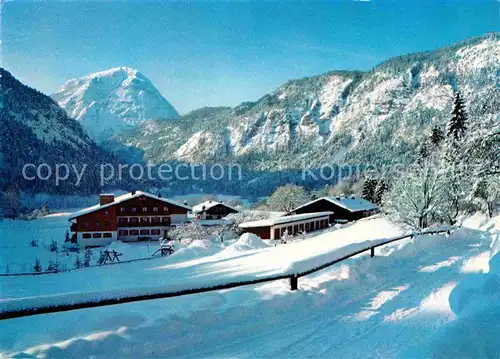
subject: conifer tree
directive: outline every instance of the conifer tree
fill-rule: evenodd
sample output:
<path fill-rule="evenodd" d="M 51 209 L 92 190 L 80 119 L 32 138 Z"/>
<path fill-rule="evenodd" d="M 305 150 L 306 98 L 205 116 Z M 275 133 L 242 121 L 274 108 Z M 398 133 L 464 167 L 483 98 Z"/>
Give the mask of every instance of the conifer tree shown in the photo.
<path fill-rule="evenodd" d="M 77 256 L 74 263 L 75 267 L 76 268 L 78 269 L 82 267 L 82 265 L 79 255 L 77 255 Z"/>
<path fill-rule="evenodd" d="M 388 185 L 387 184 L 384 179 L 381 179 L 378 183 L 376 188 L 374 194 L 373 202 L 378 205 L 381 205 L 383 197 L 385 194 L 389 189 Z"/>
<path fill-rule="evenodd" d="M 42 267 L 39 260 L 40 259 L 36 259 L 34 267 L 33 266 L 34 271 L 38 273 L 42 271 Z"/>
<path fill-rule="evenodd" d="M 457 141 L 463 138 L 467 129 L 466 123 L 467 121 L 467 114 L 466 114 L 464 101 L 461 96 L 459 92 L 457 92 L 454 99 L 453 107 L 449 124 L 448 129 L 448 133 L 447 135 Z"/>
<path fill-rule="evenodd" d="M 377 180 L 376 180 L 372 178 L 367 178 L 364 183 L 362 191 L 362 198 L 363 198 L 369 201 L 374 202 L 375 189 L 376 189 L 377 184 Z"/>
<path fill-rule="evenodd" d="M 88 247 L 85 251 L 83 263 L 84 268 L 85 267 L 89 267 L 90 265 L 91 257 L 92 253 L 90 249 Z"/>
<path fill-rule="evenodd" d="M 444 135 L 442 130 L 439 127 L 435 126 L 431 129 L 430 140 L 430 141 L 434 147 L 439 147 L 441 143 L 444 139 Z"/>

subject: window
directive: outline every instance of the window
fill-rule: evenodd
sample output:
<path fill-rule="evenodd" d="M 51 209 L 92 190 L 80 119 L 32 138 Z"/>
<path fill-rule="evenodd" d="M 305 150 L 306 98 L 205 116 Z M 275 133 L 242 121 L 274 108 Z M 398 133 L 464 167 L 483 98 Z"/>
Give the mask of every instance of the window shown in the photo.
<path fill-rule="evenodd" d="M 83 233 L 82 236 L 82 238 L 91 238 L 91 234 L 89 233 Z"/>
<path fill-rule="evenodd" d="M 285 232 L 286 228 L 282 227 L 284 228 L 281 228 L 281 236 L 283 236 Z"/>
<path fill-rule="evenodd" d="M 88 222 L 84 222 L 83 224 L 84 228 L 89 228 L 89 223 Z"/>
<path fill-rule="evenodd" d="M 127 236 L 129 232 L 128 230 L 120 230 L 119 233 L 120 236 Z"/>
<path fill-rule="evenodd" d="M 128 222 L 128 218 L 120 217 L 118 219 L 118 223 L 121 224 L 127 224 Z"/>
<path fill-rule="evenodd" d="M 146 229 L 142 229 L 144 230 L 140 230 L 140 234 L 143 235 L 149 235 L 150 233 L 150 231 Z"/>
<path fill-rule="evenodd" d="M 160 217 L 152 217 L 152 223 L 157 224 L 161 223 L 160 222 Z"/>
<path fill-rule="evenodd" d="M 112 238 L 112 233 L 104 233 L 103 236 L 105 238 Z"/>
<path fill-rule="evenodd" d="M 163 209 L 164 212 L 168 212 L 168 207 L 166 206 L 164 206 Z"/>
<path fill-rule="evenodd" d="M 275 229 L 274 232 L 274 239 L 276 239 L 280 238 L 280 231 L 279 229 Z"/>
<path fill-rule="evenodd" d="M 102 234 L 100 233 L 93 233 L 92 237 L 95 238 L 101 238 L 102 236 Z"/>
<path fill-rule="evenodd" d="M 158 207 L 153 207 L 153 212 L 158 212 Z"/>
<path fill-rule="evenodd" d="M 162 223 L 166 225 L 170 225 L 171 221 L 170 217 L 162 217 Z"/>
<path fill-rule="evenodd" d="M 141 224 L 145 223 L 149 223 L 149 218 L 147 217 L 142 217 L 140 218 L 140 222 Z"/>
<path fill-rule="evenodd" d="M 161 231 L 158 229 L 152 229 L 151 231 L 151 235 L 159 235 Z"/>
<path fill-rule="evenodd" d="M 134 207 L 131 208 L 132 212 L 136 212 L 136 208 Z"/>
<path fill-rule="evenodd" d="M 109 215 L 109 211 L 107 210 L 105 210 L 104 213 L 105 216 L 108 216 Z"/>
<path fill-rule="evenodd" d="M 147 207 L 142 207 L 142 212 L 147 212 Z"/>
<path fill-rule="evenodd" d="M 292 226 L 289 226 L 287 229 L 289 235 L 293 234 L 292 233 Z"/>
<path fill-rule="evenodd" d="M 212 220 L 212 215 L 208 215 L 207 213 L 206 218 L 208 220 Z"/>
<path fill-rule="evenodd" d="M 129 233 L 131 235 L 138 235 L 139 233 L 139 231 L 137 230 L 130 230 Z"/>
<path fill-rule="evenodd" d="M 134 224 L 136 224 L 138 222 L 138 218 L 134 217 L 133 217 L 129 219 L 129 223 Z"/>
<path fill-rule="evenodd" d="M 110 221 L 105 221 L 104 224 L 105 227 L 109 227 L 110 225 Z"/>
<path fill-rule="evenodd" d="M 308 232 L 309 232 L 309 223 L 306 223 L 305 226 L 305 231 Z"/>
<path fill-rule="evenodd" d="M 123 213 L 125 212 L 125 208 L 124 207 L 120 207 L 120 212 Z"/>
<path fill-rule="evenodd" d="M 297 234 L 299 229 L 298 225 L 295 225 L 294 228 L 293 234 Z"/>
<path fill-rule="evenodd" d="M 100 225 L 100 223 L 97 219 L 96 223 L 96 227 L 99 227 Z"/>

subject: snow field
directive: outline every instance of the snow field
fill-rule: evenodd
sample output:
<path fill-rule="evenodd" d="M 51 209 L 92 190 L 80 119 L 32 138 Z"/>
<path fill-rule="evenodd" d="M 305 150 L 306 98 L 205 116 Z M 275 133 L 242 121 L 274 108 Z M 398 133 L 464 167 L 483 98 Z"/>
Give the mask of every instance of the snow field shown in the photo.
<path fill-rule="evenodd" d="M 287 281 L 280 281 L 205 294 L 82 310 L 4 321 L 0 331 L 1 347 L 5 355 L 17 354 L 59 358 L 84 355 L 99 357 L 176 357 L 187 358 L 210 357 L 331 357 L 355 358 L 364 357 L 422 357 L 423 349 L 427 350 L 426 354 L 441 353 L 440 348 L 431 344 L 439 331 L 456 322 L 457 315 L 452 311 L 448 298 L 455 287 L 464 277 L 471 275 L 470 267 L 487 273 L 488 267 L 481 267 L 495 233 L 471 228 L 462 228 L 449 236 L 423 236 L 395 243 L 378 249 L 375 258 L 362 255 L 299 280 L 299 291 L 290 292 Z M 371 220 L 336 231 L 319 235 L 325 240 L 333 241 L 350 236 L 358 231 L 388 231 L 390 224 L 381 220 Z M 247 251 L 243 255 L 269 250 L 264 248 Z M 213 256 L 190 262 L 217 260 Z M 288 244 L 275 248 L 285 250 L 295 244 Z M 469 270 L 464 272 L 464 263 L 469 263 Z"/>

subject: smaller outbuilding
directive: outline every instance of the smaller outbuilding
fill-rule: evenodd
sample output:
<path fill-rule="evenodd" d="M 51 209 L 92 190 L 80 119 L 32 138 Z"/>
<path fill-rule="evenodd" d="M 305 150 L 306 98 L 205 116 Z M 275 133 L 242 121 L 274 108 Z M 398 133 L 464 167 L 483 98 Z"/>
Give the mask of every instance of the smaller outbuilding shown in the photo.
<path fill-rule="evenodd" d="M 296 214 L 313 213 L 323 211 L 329 211 L 333 212 L 330 218 L 330 222 L 339 221 L 351 221 L 366 217 L 376 212 L 378 208 L 376 205 L 362 198 L 355 196 L 325 196 L 327 197 L 322 197 L 309 202 L 296 208 L 289 213 Z"/>
<path fill-rule="evenodd" d="M 238 210 L 226 204 L 216 201 L 210 200 L 199 204 L 193 207 L 192 209 L 196 220 L 218 220 L 223 218 L 232 213 L 238 213 Z"/>
<path fill-rule="evenodd" d="M 239 226 L 244 232 L 256 234 L 263 239 L 280 239 L 284 234 L 286 232 L 291 235 L 295 235 L 301 232 L 307 233 L 326 228 L 329 226 L 329 218 L 332 212 L 328 212 L 311 213 L 292 215 L 283 216 L 273 219 L 268 219 L 241 223 Z"/>

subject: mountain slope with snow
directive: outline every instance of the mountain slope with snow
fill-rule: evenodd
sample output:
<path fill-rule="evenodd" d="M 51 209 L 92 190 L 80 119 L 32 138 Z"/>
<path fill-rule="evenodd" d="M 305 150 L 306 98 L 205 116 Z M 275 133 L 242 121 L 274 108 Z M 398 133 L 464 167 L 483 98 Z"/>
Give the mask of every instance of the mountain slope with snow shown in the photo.
<path fill-rule="evenodd" d="M 325 163 L 344 161 L 360 163 L 383 163 L 394 159 L 410 161 L 417 153 L 422 139 L 433 124 L 444 129 L 450 113 L 454 91 L 460 90 L 466 100 L 471 121 L 483 121 L 485 117 L 500 116 L 498 102 L 490 101 L 499 97 L 500 34 L 489 34 L 434 51 L 407 55 L 391 59 L 367 72 L 336 71 L 313 77 L 290 81 L 255 102 L 246 102 L 234 108 L 207 108 L 194 111 L 177 122 L 156 122 L 154 131 L 148 131 L 150 124 L 144 124 L 133 131 L 116 136 L 122 143 L 143 149 L 147 159 L 154 161 L 178 159 L 190 162 L 237 161 L 248 169 L 276 170 L 287 168 L 317 167 Z M 492 103 L 497 103 L 492 108 L 485 110 Z"/>
<path fill-rule="evenodd" d="M 90 169 L 100 163 L 113 163 L 117 159 L 101 149 L 87 135 L 78 122 L 68 116 L 64 110 L 60 108 L 53 99 L 21 83 L 6 70 L 0 67 L 0 125 L 2 129 L 0 133 L 0 190 L 5 186 L 16 184 L 22 189 L 37 192 L 46 191 L 52 193 L 79 193 L 97 190 L 98 181 L 96 172 Z M 74 172 L 70 174 L 67 181 L 59 186 L 54 186 L 54 181 L 48 180 L 28 180 L 23 177 L 23 165 L 28 164 L 44 164 L 50 165 L 53 172 L 56 164 L 73 164 L 80 169 L 86 164 L 88 170 L 84 179 L 79 186 L 73 186 L 76 182 Z M 48 176 L 46 167 L 43 176 Z"/>
<path fill-rule="evenodd" d="M 52 96 L 69 115 L 79 121 L 95 141 L 102 142 L 122 130 L 133 128 L 145 120 L 152 119 L 177 119 L 179 115 L 173 106 L 162 96 L 149 79 L 137 70 L 127 67 L 118 67 L 68 81 Z"/>

